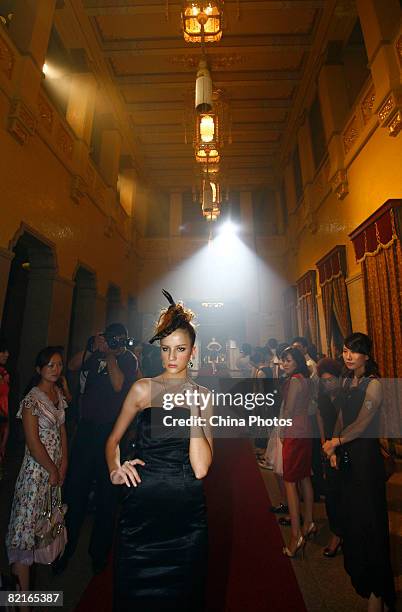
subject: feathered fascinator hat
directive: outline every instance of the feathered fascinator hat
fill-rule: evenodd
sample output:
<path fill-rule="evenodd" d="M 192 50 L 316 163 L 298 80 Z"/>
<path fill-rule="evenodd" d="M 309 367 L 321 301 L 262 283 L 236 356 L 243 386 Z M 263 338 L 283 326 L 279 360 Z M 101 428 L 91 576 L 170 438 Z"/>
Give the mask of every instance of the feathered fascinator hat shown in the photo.
<path fill-rule="evenodd" d="M 170 293 L 164 289 L 162 289 L 162 293 L 169 302 L 169 306 L 162 310 L 155 328 L 155 334 L 149 341 L 151 344 L 156 341 L 166 337 L 178 329 L 184 329 L 188 331 L 193 345 L 194 344 L 195 338 L 195 330 L 191 321 L 194 317 L 194 313 L 189 309 L 185 308 L 182 303 L 176 303 Z"/>

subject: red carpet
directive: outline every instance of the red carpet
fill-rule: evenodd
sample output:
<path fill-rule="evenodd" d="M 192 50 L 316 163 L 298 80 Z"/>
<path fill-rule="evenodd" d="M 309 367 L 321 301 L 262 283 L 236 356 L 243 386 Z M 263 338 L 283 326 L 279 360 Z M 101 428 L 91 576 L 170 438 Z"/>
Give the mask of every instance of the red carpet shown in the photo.
<path fill-rule="evenodd" d="M 215 440 L 215 453 L 213 466 L 205 483 L 208 508 L 210 551 L 209 555 L 207 595 L 207 612 L 307 612 L 291 563 L 282 553 L 283 540 L 274 516 L 269 511 L 270 501 L 248 440 Z M 75 612 L 87 612 L 92 609 L 101 612 L 110 612 L 112 608 L 112 564 L 101 575 L 92 578 Z"/>

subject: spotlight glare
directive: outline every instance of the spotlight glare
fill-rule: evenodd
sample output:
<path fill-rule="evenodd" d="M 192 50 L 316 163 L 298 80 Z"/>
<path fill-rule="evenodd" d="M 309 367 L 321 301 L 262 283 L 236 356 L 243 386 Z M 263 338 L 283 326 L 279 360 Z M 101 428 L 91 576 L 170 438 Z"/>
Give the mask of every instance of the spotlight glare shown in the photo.
<path fill-rule="evenodd" d="M 230 221 L 227 221 L 220 229 L 219 233 L 221 235 L 228 236 L 226 237 L 232 236 L 236 234 L 238 230 L 238 227 Z"/>
<path fill-rule="evenodd" d="M 46 62 L 43 64 L 42 71 L 45 76 L 49 73 L 49 67 L 47 63 Z"/>

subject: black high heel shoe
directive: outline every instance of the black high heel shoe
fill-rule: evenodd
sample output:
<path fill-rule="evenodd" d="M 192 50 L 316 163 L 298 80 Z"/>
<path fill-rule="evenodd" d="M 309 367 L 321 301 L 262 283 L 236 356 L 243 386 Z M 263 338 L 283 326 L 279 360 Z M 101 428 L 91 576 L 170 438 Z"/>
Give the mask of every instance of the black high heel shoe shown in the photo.
<path fill-rule="evenodd" d="M 332 549 L 328 546 L 324 548 L 323 552 L 323 556 L 327 557 L 328 558 L 334 558 L 337 554 L 338 550 L 341 548 L 342 544 L 342 540 L 340 539 L 338 543 L 334 549 Z"/>
<path fill-rule="evenodd" d="M 315 523 L 313 522 L 312 521 L 304 532 L 304 536 L 306 540 L 312 539 L 313 538 L 317 535 L 318 531 L 318 529 Z"/>
<path fill-rule="evenodd" d="M 289 509 L 287 505 L 282 503 L 278 504 L 280 505 L 275 506 L 271 506 L 270 511 L 271 512 L 277 514 L 287 514 L 289 513 Z"/>

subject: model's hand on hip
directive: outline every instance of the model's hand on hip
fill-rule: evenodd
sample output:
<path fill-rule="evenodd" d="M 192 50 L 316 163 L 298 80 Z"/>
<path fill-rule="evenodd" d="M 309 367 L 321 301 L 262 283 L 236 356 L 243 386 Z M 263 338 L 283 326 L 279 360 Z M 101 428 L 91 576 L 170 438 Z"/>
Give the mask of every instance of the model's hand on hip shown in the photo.
<path fill-rule="evenodd" d="M 137 465 L 135 464 L 144 466 L 146 464 L 140 459 L 133 459 L 135 460 L 125 461 L 122 466 L 114 470 L 110 473 L 110 477 L 112 484 L 116 485 L 120 485 L 125 484 L 130 488 L 131 484 L 135 487 L 141 482 L 140 476 L 134 466 Z"/>

